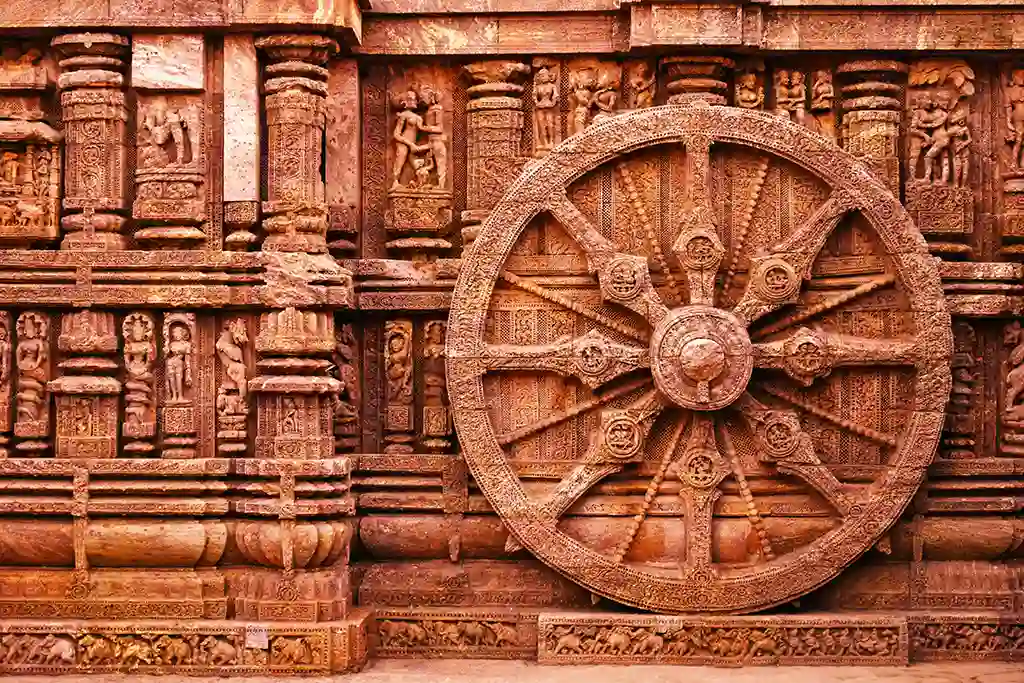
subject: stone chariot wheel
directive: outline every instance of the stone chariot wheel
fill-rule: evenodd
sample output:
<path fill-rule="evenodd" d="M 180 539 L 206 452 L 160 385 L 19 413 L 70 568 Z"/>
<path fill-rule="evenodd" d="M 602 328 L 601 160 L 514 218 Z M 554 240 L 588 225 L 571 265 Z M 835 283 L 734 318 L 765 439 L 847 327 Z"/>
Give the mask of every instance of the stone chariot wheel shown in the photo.
<path fill-rule="evenodd" d="M 949 392 L 950 326 L 934 261 L 902 205 L 865 167 L 830 141 L 780 117 L 726 107 L 697 106 L 649 108 L 598 123 L 526 168 L 491 214 L 462 265 L 451 308 L 447 346 L 449 391 L 464 455 L 476 482 L 512 534 L 507 549 L 523 548 L 596 595 L 644 609 L 667 612 L 747 612 L 787 602 L 827 582 L 873 544 L 907 507 L 933 457 Z"/>

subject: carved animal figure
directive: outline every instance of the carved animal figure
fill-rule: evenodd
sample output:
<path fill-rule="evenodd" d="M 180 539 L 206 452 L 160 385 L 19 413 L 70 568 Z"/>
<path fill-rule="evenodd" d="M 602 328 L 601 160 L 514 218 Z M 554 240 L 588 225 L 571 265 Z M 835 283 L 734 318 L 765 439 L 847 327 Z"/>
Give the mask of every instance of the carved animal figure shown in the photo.
<path fill-rule="evenodd" d="M 219 639 L 214 636 L 208 636 L 202 641 L 201 648 L 206 654 L 206 663 L 213 666 L 218 666 L 233 663 L 237 655 L 237 651 L 235 647 L 226 641 Z"/>
<path fill-rule="evenodd" d="M 153 664 L 155 657 L 152 645 L 147 641 L 137 637 L 127 637 L 122 639 L 123 646 L 122 650 L 121 659 L 122 663 L 128 665 L 131 669 L 143 664 Z"/>
<path fill-rule="evenodd" d="M 518 644 L 518 634 L 515 629 L 499 622 L 489 624 L 490 628 L 494 635 L 494 645 L 500 647 L 503 645 L 511 645 L 513 646 Z"/>
<path fill-rule="evenodd" d="M 489 632 L 480 622 L 474 621 L 469 622 L 460 622 L 458 625 L 458 631 L 463 644 L 468 645 L 481 645 L 485 640 Z"/>
<path fill-rule="evenodd" d="M 580 653 L 581 641 L 579 636 L 567 629 L 557 629 L 555 632 L 558 638 L 553 649 L 554 655 L 565 653 Z"/>
<path fill-rule="evenodd" d="M 87 634 L 80 639 L 79 643 L 83 650 L 82 661 L 84 665 L 91 665 L 115 663 L 120 655 L 121 647 L 105 637 Z"/>
<path fill-rule="evenodd" d="M 189 663 L 192 654 L 190 646 L 180 638 L 176 638 L 168 635 L 163 635 L 156 641 L 155 645 L 157 652 L 157 656 L 159 664 L 172 665 L 180 665 Z"/>
<path fill-rule="evenodd" d="M 285 638 L 281 637 L 274 640 L 272 649 L 275 662 L 281 664 L 307 664 L 312 662 L 312 653 L 306 638 L 301 637 L 293 638 Z"/>
<path fill-rule="evenodd" d="M 70 665 L 75 663 L 75 646 L 73 642 L 65 638 L 59 638 L 49 633 L 41 643 L 41 653 L 40 651 L 41 662 L 45 664 L 59 664 Z"/>
<path fill-rule="evenodd" d="M 664 639 L 661 635 L 654 633 L 648 633 L 635 644 L 632 649 L 632 654 L 645 655 L 655 655 L 663 649 L 665 644 Z"/>

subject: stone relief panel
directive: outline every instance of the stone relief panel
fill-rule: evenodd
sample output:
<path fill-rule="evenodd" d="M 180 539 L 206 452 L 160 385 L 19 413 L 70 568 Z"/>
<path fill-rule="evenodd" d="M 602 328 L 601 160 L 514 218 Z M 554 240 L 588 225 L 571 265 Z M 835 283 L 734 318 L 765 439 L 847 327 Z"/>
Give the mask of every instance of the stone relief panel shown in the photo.
<path fill-rule="evenodd" d="M 283 29 L 309 2 L 246 19 L 180 17 L 96 32 L 57 22 L 38 38 L 24 28 L 0 50 L 0 561 L 0 672 L 52 675 L 80 671 L 267 675 L 336 672 L 360 666 L 371 642 L 379 656 L 533 658 L 555 663 L 893 664 L 915 659 L 1012 659 L 1020 656 L 1021 459 L 1024 434 L 1019 254 L 1024 250 L 1024 66 L 1011 54 L 856 48 L 856 60 L 779 41 L 782 32 L 817 40 L 823 30 L 802 7 L 741 7 L 708 23 L 706 9 L 662 8 L 660 17 L 698 11 L 685 30 L 704 42 L 684 47 L 651 6 L 502 17 L 500 45 L 487 36 L 492 16 L 367 12 L 363 46 L 338 16 L 330 32 L 314 21 Z M 799 611 L 853 609 L 886 615 L 667 617 L 622 612 L 756 611 L 800 598 Z M 843 37 L 820 44 L 847 52 Z"/>

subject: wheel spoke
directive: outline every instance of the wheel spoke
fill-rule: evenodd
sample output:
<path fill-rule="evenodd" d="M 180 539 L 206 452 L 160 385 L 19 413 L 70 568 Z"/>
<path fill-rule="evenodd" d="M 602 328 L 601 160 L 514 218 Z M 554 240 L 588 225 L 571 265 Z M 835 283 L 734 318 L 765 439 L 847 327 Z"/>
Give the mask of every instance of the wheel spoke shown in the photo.
<path fill-rule="evenodd" d="M 648 342 L 648 335 L 599 312 L 587 308 L 567 297 L 549 290 L 504 270 L 499 276 L 507 283 L 548 301 L 555 303 L 607 328 L 614 330 L 630 338 L 643 343 Z"/>
<path fill-rule="evenodd" d="M 723 426 L 721 433 L 721 445 L 732 471 L 733 477 L 736 481 L 742 498 L 746 507 L 746 511 L 749 522 L 758 537 L 763 557 L 768 561 L 775 559 L 775 554 L 766 528 L 755 502 L 736 450 L 728 433 L 728 429 Z"/>
<path fill-rule="evenodd" d="M 513 345 L 509 344 L 489 345 L 485 347 L 483 357 L 485 367 L 489 370 L 530 370 L 547 371 L 576 378 L 589 387 L 595 389 L 625 374 L 650 366 L 648 349 L 635 347 L 617 343 L 599 332 L 593 330 L 580 337 L 541 345 Z"/>
<path fill-rule="evenodd" d="M 659 468 L 649 483 L 640 512 L 631 519 L 630 526 L 627 536 L 614 552 L 612 557 L 614 562 L 621 562 L 631 547 L 641 526 L 655 499 L 667 473 L 669 467 L 675 458 L 676 452 L 680 442 L 686 422 L 680 418 L 660 463 Z"/>
<path fill-rule="evenodd" d="M 786 317 L 768 326 L 759 329 L 751 333 L 751 338 L 756 340 L 763 339 L 773 334 L 780 332 L 835 309 L 851 301 L 894 283 L 896 279 L 894 275 L 886 275 L 874 279 L 857 287 L 824 301 L 809 307 L 805 310 Z"/>
<path fill-rule="evenodd" d="M 571 408 L 554 414 L 502 436 L 497 438 L 498 444 L 504 447 L 522 440 L 566 421 L 576 416 L 587 412 L 616 399 L 643 388 L 653 382 L 649 377 L 638 381 L 622 385 L 585 401 L 578 403 Z"/>
<path fill-rule="evenodd" d="M 645 238 L 651 253 L 651 257 L 667 280 L 671 293 L 676 303 L 682 301 L 682 294 L 678 283 L 661 247 L 660 239 L 653 222 L 649 216 L 635 184 L 631 170 L 625 162 L 619 162 L 615 167 L 620 176 L 636 217 L 644 231 Z"/>
<path fill-rule="evenodd" d="M 846 213 L 855 208 L 851 198 L 844 193 L 834 192 L 815 212 L 806 223 L 777 245 L 751 259 L 747 288 L 732 313 L 751 324 L 759 318 L 787 304 L 797 301 L 802 281 L 810 275 L 810 267 L 831 233 Z"/>
<path fill-rule="evenodd" d="M 637 461 L 643 456 L 643 447 L 655 419 L 666 406 L 658 392 L 651 389 L 624 409 L 606 409 L 602 414 L 599 429 L 579 463 L 556 487 L 541 507 L 541 516 L 552 525 L 581 497 L 594 485 L 602 479 L 623 469 L 626 464 Z M 522 547 L 517 540 L 509 535 L 505 548 L 507 552 L 513 552 Z"/>
<path fill-rule="evenodd" d="M 611 242 L 604 238 L 564 193 L 557 193 L 550 199 L 546 208 L 563 226 L 573 239 L 586 251 L 590 270 L 596 273 L 603 298 L 641 315 L 653 328 L 669 311 L 652 285 L 647 258 L 616 251 Z"/>
<path fill-rule="evenodd" d="M 917 361 L 920 354 L 918 345 L 911 341 L 892 339 L 882 340 L 827 332 L 805 328 L 800 328 L 785 339 L 753 344 L 756 368 L 782 370 L 804 385 L 810 385 L 815 379 L 827 376 L 837 367 L 861 366 L 889 366 L 912 365 Z"/>
<path fill-rule="evenodd" d="M 762 462 L 773 465 L 781 472 L 798 477 L 813 488 L 826 499 L 835 510 L 845 517 L 849 514 L 851 503 L 843 485 L 820 460 L 815 453 L 812 439 L 805 433 L 795 412 L 787 410 L 774 410 L 767 408 L 751 399 L 744 402 L 743 411 L 753 425 L 761 446 L 760 455 Z"/>
<path fill-rule="evenodd" d="M 880 444 L 895 447 L 898 440 L 893 436 L 856 423 L 836 415 L 799 398 L 769 386 L 763 386 L 762 389 L 768 393 L 806 412 L 848 431 Z"/>
<path fill-rule="evenodd" d="M 706 413 L 694 412 L 684 453 L 677 466 L 677 474 L 682 486 L 679 493 L 684 505 L 687 542 L 687 554 L 683 567 L 683 574 L 692 579 L 702 575 L 711 578 L 714 573 L 712 566 L 712 525 L 714 505 L 721 494 L 717 487 L 729 472 L 729 467 L 717 449 L 713 418 Z"/>
<path fill-rule="evenodd" d="M 769 167 L 769 157 L 761 157 L 750 190 L 750 194 L 744 206 L 743 211 L 736 227 L 728 267 L 723 284 L 723 294 L 727 293 L 731 286 L 736 273 L 753 217 L 754 211 L 760 201 L 760 198 Z"/>
<path fill-rule="evenodd" d="M 724 250 L 715 226 L 709 200 L 708 178 L 711 140 L 705 136 L 694 136 L 685 140 L 687 175 L 686 196 L 681 213 L 681 221 L 679 233 L 673 244 L 673 250 L 686 275 L 690 304 L 714 305 L 715 295 L 715 279 L 724 254 Z"/>

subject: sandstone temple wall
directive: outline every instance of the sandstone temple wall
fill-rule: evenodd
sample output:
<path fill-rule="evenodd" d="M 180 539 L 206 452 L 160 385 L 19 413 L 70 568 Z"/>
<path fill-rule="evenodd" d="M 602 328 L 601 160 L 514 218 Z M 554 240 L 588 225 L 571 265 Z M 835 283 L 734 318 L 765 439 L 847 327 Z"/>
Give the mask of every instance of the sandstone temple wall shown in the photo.
<path fill-rule="evenodd" d="M 373 657 L 513 657 L 551 663 L 607 662 L 896 664 L 933 659 L 1024 659 L 1024 8 L 996 0 L 721 0 L 702 3 L 640 0 L 9 0 L 0 10 L 0 673 L 337 673 L 357 670 Z"/>

